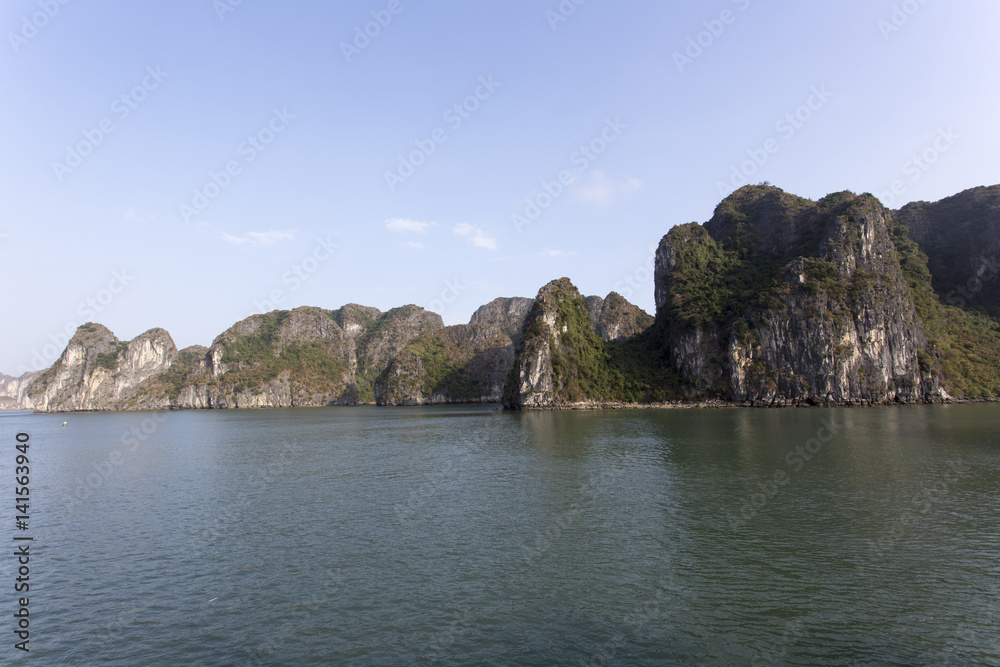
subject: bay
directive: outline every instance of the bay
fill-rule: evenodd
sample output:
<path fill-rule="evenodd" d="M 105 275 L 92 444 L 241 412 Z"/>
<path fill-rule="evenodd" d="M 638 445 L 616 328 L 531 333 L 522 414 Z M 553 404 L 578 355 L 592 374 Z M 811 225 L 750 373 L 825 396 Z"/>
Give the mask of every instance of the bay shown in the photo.
<path fill-rule="evenodd" d="M 305 665 L 342 664 L 707 665 L 1000 664 L 1000 405 L 987 404 L 866 409 L 682 410 L 505 413 L 493 406 L 41 415 L 0 412 L 0 476 L 12 484 L 16 432 L 31 434 L 31 660 L 48 665 L 100 664 Z M 2 566 L 7 583 L 16 575 L 9 557 Z"/>

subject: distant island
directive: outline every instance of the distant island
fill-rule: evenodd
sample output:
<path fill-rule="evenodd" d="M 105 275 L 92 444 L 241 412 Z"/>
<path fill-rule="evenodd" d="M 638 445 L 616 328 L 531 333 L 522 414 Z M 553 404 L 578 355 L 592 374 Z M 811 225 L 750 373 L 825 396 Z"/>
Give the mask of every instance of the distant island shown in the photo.
<path fill-rule="evenodd" d="M 974 188 L 935 203 L 915 202 L 893 212 L 869 194 L 835 193 L 814 202 L 763 184 L 743 187 L 721 202 L 708 222 L 676 225 L 662 238 L 655 256 L 655 318 L 617 294 L 584 297 L 566 277 L 545 285 L 535 298 L 499 298 L 478 309 L 467 325 L 445 326 L 439 315 L 411 305 L 387 311 L 351 304 L 335 310 L 307 307 L 250 316 L 219 335 L 209 347 L 195 346 L 178 351 L 167 331 L 155 328 L 125 343 L 100 323 L 83 324 L 51 368 L 17 378 L 0 375 L 0 409 L 26 409 L 44 412 L 277 407 L 374 404 L 388 406 L 458 403 L 503 403 L 508 410 L 667 405 L 876 405 L 1000 397 L 1000 300 L 997 288 L 1000 251 L 1000 186 Z"/>

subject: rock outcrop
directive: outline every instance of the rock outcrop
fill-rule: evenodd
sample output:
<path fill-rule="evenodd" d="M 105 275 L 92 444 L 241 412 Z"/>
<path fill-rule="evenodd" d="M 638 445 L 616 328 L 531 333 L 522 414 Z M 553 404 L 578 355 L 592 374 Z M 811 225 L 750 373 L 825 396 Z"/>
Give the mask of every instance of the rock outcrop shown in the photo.
<path fill-rule="evenodd" d="M 419 336 L 391 361 L 386 371 L 375 386 L 376 404 L 381 405 L 413 405 L 451 403 L 497 403 L 501 401 L 504 384 L 513 362 L 514 346 L 511 337 L 494 324 L 477 323 L 427 331 Z"/>
<path fill-rule="evenodd" d="M 513 364 L 515 347 L 519 342 L 525 317 L 533 301 L 526 298 L 497 298 L 476 310 L 468 325 L 459 325 L 428 331 L 416 338 L 393 358 L 375 386 L 375 400 L 378 405 L 412 405 L 454 403 L 496 403 L 501 401 L 506 380 Z"/>
<path fill-rule="evenodd" d="M 662 241 L 656 257 L 656 315 L 668 325 L 671 355 L 685 383 L 703 395 L 754 404 L 918 402 L 943 397 L 936 377 L 922 371 L 919 357 L 928 346 L 898 259 L 891 234 L 892 214 L 870 195 L 834 194 L 815 204 L 772 187 L 752 186 L 740 189 L 719 206 L 713 219 L 702 227 L 694 224 L 675 227 Z"/>
<path fill-rule="evenodd" d="M 491 324 L 496 326 L 516 343 L 519 339 L 525 318 L 533 303 L 532 299 L 521 297 L 498 298 L 476 310 L 470 319 L 470 324 Z"/>
<path fill-rule="evenodd" d="M 305 307 L 248 317 L 221 333 L 209 347 L 195 346 L 178 351 L 167 331 L 155 328 L 125 343 L 100 324 L 81 325 L 52 368 L 17 378 L 0 375 L 0 409 L 34 409 L 40 412 L 200 408 L 234 408 L 374 404 L 409 405 L 503 401 L 511 409 L 693 401 L 724 401 L 747 405 L 834 405 L 906 403 L 1000 396 L 1000 186 L 973 189 L 933 204 L 918 202 L 891 212 L 870 195 L 837 192 L 815 202 L 763 185 L 743 187 L 721 202 L 709 222 L 676 225 L 662 239 L 655 256 L 655 319 L 617 294 L 584 297 L 566 277 L 547 284 L 534 299 L 501 297 L 478 309 L 467 325 L 445 327 L 440 316 L 409 304 L 386 312 L 352 303 L 337 310 Z"/>
<path fill-rule="evenodd" d="M 306 307 L 248 317 L 218 336 L 210 347 L 195 346 L 178 352 L 167 331 L 153 329 L 128 342 L 119 341 L 106 327 L 91 322 L 80 327 L 57 362 L 46 371 L 17 378 L 4 377 L 0 383 L 0 405 L 5 409 L 30 409 L 45 412 L 161 409 L 251 408 L 358 404 L 374 401 L 373 383 L 409 342 L 427 330 L 444 328 L 440 316 L 412 305 L 386 312 L 351 304 L 335 311 Z"/>
<path fill-rule="evenodd" d="M 509 409 L 526 409 L 564 406 L 620 398 L 625 388 L 625 376 L 609 362 L 605 341 L 595 330 L 603 322 L 596 313 L 604 313 L 604 300 L 585 298 L 566 277 L 551 282 L 540 290 L 525 320 L 520 344 L 504 393 L 504 406 Z M 612 309 L 631 310 L 618 303 L 613 294 L 607 301 L 612 301 Z"/>
<path fill-rule="evenodd" d="M 31 409 L 30 402 L 27 398 L 28 388 L 42 372 L 29 372 L 19 377 L 16 377 L 0 374 L 0 410 L 20 410 Z"/>
<path fill-rule="evenodd" d="M 615 292 L 611 292 L 605 299 L 594 296 L 585 298 L 594 331 L 605 341 L 622 341 L 633 337 L 647 330 L 654 323 L 654 318 Z"/>
<path fill-rule="evenodd" d="M 995 318 L 1000 318 L 1000 186 L 974 188 L 934 203 L 916 202 L 904 206 L 897 214 L 898 220 L 908 231 L 909 236 L 928 257 L 928 268 L 931 274 L 934 288 L 942 302 L 953 306 L 980 310 Z"/>
<path fill-rule="evenodd" d="M 515 350 L 522 342 L 522 334 L 529 329 L 528 320 L 539 299 L 499 298 L 476 311 L 468 325 L 458 325 L 428 332 L 416 339 L 393 360 L 382 379 L 376 385 L 376 402 L 380 405 L 417 405 L 431 403 L 466 403 L 501 402 L 514 365 Z M 579 297 L 575 287 L 569 285 L 583 310 L 583 319 L 579 322 L 589 331 L 587 335 L 605 341 L 621 341 L 640 333 L 652 324 L 653 318 L 617 294 L 612 292 L 605 300 L 599 297 Z M 578 399 L 583 389 L 570 382 L 563 388 L 565 396 L 557 393 L 551 400 L 570 400 L 569 395 Z"/>
<path fill-rule="evenodd" d="M 105 326 L 91 323 L 80 327 L 54 365 L 35 378 L 28 388 L 25 406 L 40 412 L 123 409 L 155 409 L 168 407 L 170 403 L 153 397 L 140 397 L 140 389 L 146 381 L 167 371 L 175 361 L 178 353 L 170 335 L 164 329 L 152 329 L 128 342 L 119 341 Z"/>

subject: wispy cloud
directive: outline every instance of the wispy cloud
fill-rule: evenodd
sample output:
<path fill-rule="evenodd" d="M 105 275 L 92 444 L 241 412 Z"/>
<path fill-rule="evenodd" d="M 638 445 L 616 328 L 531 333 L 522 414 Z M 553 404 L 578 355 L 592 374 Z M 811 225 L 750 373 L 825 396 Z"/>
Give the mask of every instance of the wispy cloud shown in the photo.
<path fill-rule="evenodd" d="M 421 250 L 424 248 L 423 244 L 418 242 L 412 241 L 405 241 L 400 244 L 401 246 Z"/>
<path fill-rule="evenodd" d="M 129 220 L 137 220 L 137 217 L 133 208 L 130 208 L 125 211 L 123 218 Z"/>
<path fill-rule="evenodd" d="M 551 257 L 564 257 L 575 256 L 579 254 L 574 251 L 567 251 L 551 249 L 543 249 L 539 254 L 540 256 Z"/>
<path fill-rule="evenodd" d="M 601 205 L 607 205 L 617 199 L 629 196 L 639 191 L 643 185 L 640 180 L 631 177 L 621 180 L 615 180 L 609 177 L 601 171 L 597 170 L 591 173 L 587 179 L 578 185 L 575 191 L 575 196 L 586 203 Z"/>
<path fill-rule="evenodd" d="M 424 234 L 428 232 L 431 226 L 435 226 L 435 223 L 425 222 L 402 218 L 394 218 L 386 221 L 385 225 L 388 230 L 397 233 L 409 233 Z"/>
<path fill-rule="evenodd" d="M 226 233 L 223 234 L 223 239 L 229 243 L 238 246 L 248 245 L 263 246 L 269 246 L 282 241 L 295 239 L 296 230 L 270 230 L 265 232 L 248 232 L 241 236 L 236 236 Z"/>
<path fill-rule="evenodd" d="M 498 246 L 496 239 L 487 235 L 484 231 L 467 223 L 462 223 L 452 227 L 452 232 L 457 235 L 465 238 L 474 246 L 492 250 L 496 250 Z"/>

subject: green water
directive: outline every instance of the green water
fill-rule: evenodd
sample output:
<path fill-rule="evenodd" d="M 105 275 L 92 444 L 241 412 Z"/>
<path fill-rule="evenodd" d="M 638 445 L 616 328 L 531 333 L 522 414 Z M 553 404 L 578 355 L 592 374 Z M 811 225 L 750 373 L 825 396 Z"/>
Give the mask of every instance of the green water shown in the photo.
<path fill-rule="evenodd" d="M 12 480 L 14 433 L 28 431 L 32 447 L 32 661 L 41 665 L 105 664 L 304 665 L 342 664 L 707 665 L 1000 665 L 1000 405 L 834 410 L 754 410 L 503 413 L 492 407 L 392 409 L 361 408 L 72 415 L 0 414 L 1 479 Z M 23 661 L 12 648 L 13 620 L 9 614 L 0 660 Z M 15 596 L 6 583 L 3 604 L 12 611 Z M 5 558 L 3 576 L 11 582 L 14 565 Z"/>

